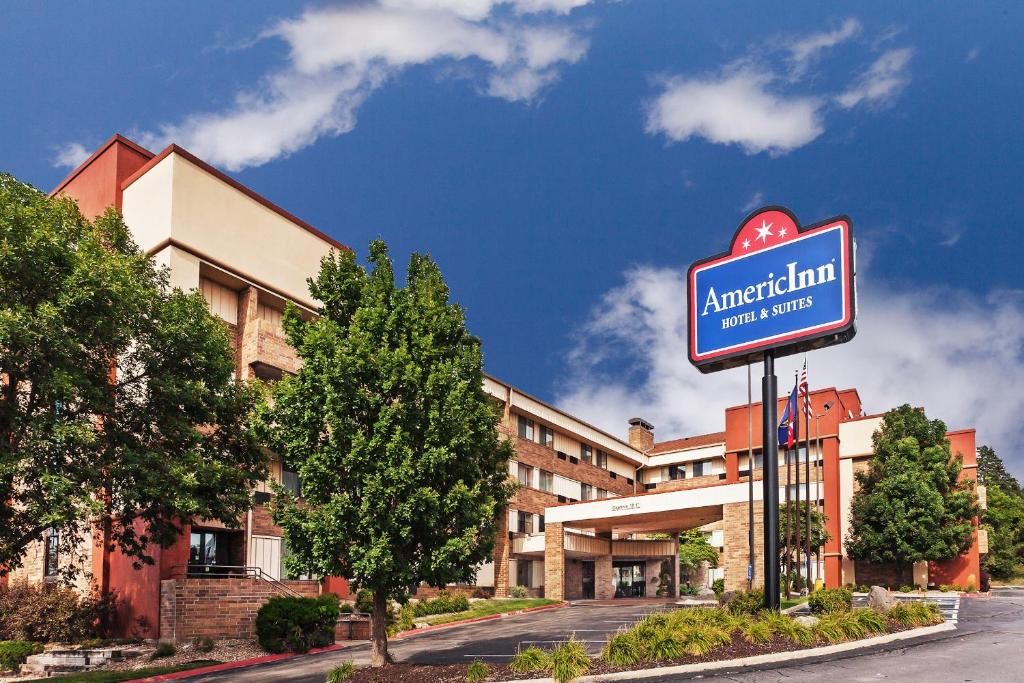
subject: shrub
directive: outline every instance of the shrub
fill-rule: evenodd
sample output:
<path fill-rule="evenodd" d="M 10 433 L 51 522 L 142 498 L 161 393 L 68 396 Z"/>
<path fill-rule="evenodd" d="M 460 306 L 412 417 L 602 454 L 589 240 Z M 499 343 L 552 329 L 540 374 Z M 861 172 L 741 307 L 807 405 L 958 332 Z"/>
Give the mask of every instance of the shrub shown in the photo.
<path fill-rule="evenodd" d="M 525 587 L 521 586 L 514 586 L 509 589 L 509 593 L 510 597 L 518 599 L 522 599 L 528 597 L 528 591 Z"/>
<path fill-rule="evenodd" d="M 696 596 L 699 590 L 688 582 L 680 586 L 680 597 L 689 596 Z"/>
<path fill-rule="evenodd" d="M 803 645 L 811 644 L 815 638 L 814 633 L 808 628 L 797 622 L 792 618 L 777 612 L 763 612 L 760 620 L 767 625 L 774 634 L 793 643 Z"/>
<path fill-rule="evenodd" d="M 903 585 L 899 587 L 899 592 L 904 593 L 910 593 L 914 590 L 911 586 L 907 585 Z"/>
<path fill-rule="evenodd" d="M 566 683 L 582 676 L 589 670 L 591 662 L 584 645 L 572 636 L 569 640 L 555 647 L 550 654 L 550 672 L 553 679 L 559 683 Z"/>
<path fill-rule="evenodd" d="M 339 605 L 339 612 L 343 614 L 350 614 L 354 612 L 354 607 L 352 603 L 345 602 Z"/>
<path fill-rule="evenodd" d="M 293 597 L 272 597 L 258 611 L 255 625 L 258 641 L 263 649 L 272 653 L 281 653 L 287 651 L 302 653 L 314 647 L 320 647 L 333 643 L 335 626 L 339 613 L 338 597 L 333 594 L 325 594 L 315 598 Z"/>
<path fill-rule="evenodd" d="M 192 647 L 199 652 L 206 653 L 211 652 L 214 648 L 215 644 L 212 638 L 205 636 L 196 636 L 192 641 Z"/>
<path fill-rule="evenodd" d="M 477 599 L 487 599 L 493 597 L 493 592 L 491 589 L 484 587 L 478 587 L 480 586 L 474 588 L 471 594 L 471 597 Z"/>
<path fill-rule="evenodd" d="M 736 592 L 726 605 L 726 608 L 730 614 L 756 614 L 763 608 L 764 600 L 764 594 L 762 590 L 753 590 Z"/>
<path fill-rule="evenodd" d="M 406 604 L 401 607 L 397 621 L 388 625 L 388 632 L 389 636 L 399 632 L 413 629 L 415 625 L 413 620 L 415 615 L 415 610 L 414 606 L 410 604 Z"/>
<path fill-rule="evenodd" d="M 712 585 L 712 590 L 715 592 L 716 596 L 720 598 L 723 593 L 725 589 L 724 584 L 724 578 L 719 578 L 714 581 Z"/>
<path fill-rule="evenodd" d="M 893 606 L 886 614 L 886 618 L 894 624 L 905 627 L 915 627 L 941 623 L 943 619 L 941 612 L 935 603 L 913 601 L 915 602 L 902 602 Z"/>
<path fill-rule="evenodd" d="M 489 675 L 489 668 L 487 664 L 480 660 L 475 660 L 467 667 L 466 679 L 467 683 L 483 683 Z"/>
<path fill-rule="evenodd" d="M 938 588 L 941 592 L 962 592 L 962 587 L 958 584 L 940 584 Z"/>
<path fill-rule="evenodd" d="M 728 632 L 719 627 L 707 625 L 705 626 L 698 626 L 682 632 L 680 638 L 685 652 L 694 656 L 702 656 L 707 654 L 719 647 L 731 644 L 732 640 Z"/>
<path fill-rule="evenodd" d="M 855 610 L 853 614 L 867 634 L 879 634 L 887 631 L 886 616 L 873 609 L 868 608 Z"/>
<path fill-rule="evenodd" d="M 169 642 L 160 642 L 150 657 L 152 659 L 158 659 L 173 656 L 177 651 L 175 646 Z"/>
<path fill-rule="evenodd" d="M 512 672 L 517 674 L 542 672 L 550 669 L 551 663 L 551 659 L 549 653 L 535 646 L 531 646 L 524 650 L 519 651 L 510 661 L 509 668 Z"/>
<path fill-rule="evenodd" d="M 968 593 L 974 593 L 977 591 L 977 587 L 973 579 L 968 581 L 968 582 L 964 590 Z"/>
<path fill-rule="evenodd" d="M 22 581 L 0 588 L 0 640 L 24 640 L 42 642 L 76 642 L 86 639 L 106 636 L 106 627 L 112 614 L 115 600 L 114 595 L 83 597 L 73 588 L 58 585 L 30 584 Z"/>
<path fill-rule="evenodd" d="M 652 637 L 646 641 L 644 649 L 646 658 L 652 661 L 672 660 L 676 659 L 682 655 L 684 650 L 684 644 L 676 636 L 671 629 L 664 627 L 655 629 Z"/>
<path fill-rule="evenodd" d="M 373 591 L 368 589 L 360 589 L 356 594 L 355 608 L 356 612 L 368 614 L 373 612 Z"/>
<path fill-rule="evenodd" d="M 43 649 L 42 644 L 19 640 L 11 640 L 9 641 L 0 641 L 0 671 L 14 671 L 18 669 L 20 664 L 30 655 L 42 653 Z"/>
<path fill-rule="evenodd" d="M 466 611 L 469 609 L 469 602 L 467 596 L 459 594 L 454 595 L 442 590 L 435 599 L 422 600 L 416 603 L 414 607 L 416 617 L 422 617 L 430 615 L 450 613 Z"/>
<path fill-rule="evenodd" d="M 848 590 L 844 588 L 833 588 L 816 591 L 811 594 L 808 601 L 811 612 L 818 615 L 825 614 L 830 614 L 840 612 L 848 612 L 852 607 L 852 593 Z"/>
<path fill-rule="evenodd" d="M 865 627 L 852 612 L 841 612 L 827 613 L 820 617 L 814 629 L 816 635 L 833 644 L 847 640 L 863 637 L 866 632 Z"/>
<path fill-rule="evenodd" d="M 772 632 L 770 627 L 766 622 L 750 619 L 740 623 L 738 630 L 746 642 L 757 645 L 764 645 L 770 643 L 772 636 Z"/>
<path fill-rule="evenodd" d="M 870 587 L 866 585 L 861 585 L 857 587 L 856 592 L 859 593 L 869 593 L 870 591 Z"/>
<path fill-rule="evenodd" d="M 346 661 L 333 669 L 328 673 L 325 679 L 325 683 L 343 683 L 351 679 L 355 673 L 355 668 L 354 663 L 350 661 Z"/>
<path fill-rule="evenodd" d="M 609 638 L 600 655 L 604 661 L 614 666 L 631 666 L 643 661 L 643 650 L 632 631 L 620 629 L 617 633 Z"/>

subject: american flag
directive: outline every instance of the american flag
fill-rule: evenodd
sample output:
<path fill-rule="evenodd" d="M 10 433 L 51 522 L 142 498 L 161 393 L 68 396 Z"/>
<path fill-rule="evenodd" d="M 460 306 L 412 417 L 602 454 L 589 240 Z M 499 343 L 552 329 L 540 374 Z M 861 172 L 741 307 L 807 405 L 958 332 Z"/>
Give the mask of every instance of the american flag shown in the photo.
<path fill-rule="evenodd" d="M 800 393 L 804 396 L 804 404 L 803 409 L 806 415 L 810 415 L 810 410 L 809 391 L 807 375 L 807 362 L 805 357 L 798 385 Z"/>

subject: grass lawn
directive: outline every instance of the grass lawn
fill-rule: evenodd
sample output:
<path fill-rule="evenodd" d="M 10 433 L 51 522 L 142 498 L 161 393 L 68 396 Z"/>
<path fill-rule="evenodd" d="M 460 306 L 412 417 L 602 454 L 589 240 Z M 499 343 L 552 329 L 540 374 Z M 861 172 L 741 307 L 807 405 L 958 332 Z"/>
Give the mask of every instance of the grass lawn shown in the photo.
<path fill-rule="evenodd" d="M 447 614 L 437 615 L 427 618 L 427 622 L 431 625 L 449 623 L 491 615 L 515 611 L 527 608 L 553 604 L 558 601 L 547 599 L 488 599 L 471 602 L 469 611 Z"/>
<path fill-rule="evenodd" d="M 791 599 L 787 599 L 784 597 L 781 598 L 781 609 L 787 609 L 806 602 L 808 601 L 808 596 L 801 596 L 799 597 L 795 597 Z"/>
<path fill-rule="evenodd" d="M 212 660 L 201 660 L 178 665 L 158 666 L 144 668 L 127 671 L 94 671 L 68 675 L 57 678 L 26 679 L 23 683 L 52 683 L 56 680 L 62 683 L 116 683 L 145 677 L 182 671 L 220 663 Z"/>

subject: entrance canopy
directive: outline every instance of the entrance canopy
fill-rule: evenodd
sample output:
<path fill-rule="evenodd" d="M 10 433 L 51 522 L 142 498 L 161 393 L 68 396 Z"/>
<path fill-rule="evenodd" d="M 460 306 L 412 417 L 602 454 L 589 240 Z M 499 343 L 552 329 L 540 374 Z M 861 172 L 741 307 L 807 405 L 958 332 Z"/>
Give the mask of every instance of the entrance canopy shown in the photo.
<path fill-rule="evenodd" d="M 748 499 L 748 483 L 736 483 L 690 489 L 636 494 L 598 500 L 552 506 L 545 509 L 546 523 L 561 523 L 568 527 L 593 530 L 599 532 L 633 533 L 638 532 L 671 532 L 698 527 L 722 519 L 722 505 L 731 503 L 744 502 Z M 754 500 L 761 500 L 761 485 L 754 486 Z"/>

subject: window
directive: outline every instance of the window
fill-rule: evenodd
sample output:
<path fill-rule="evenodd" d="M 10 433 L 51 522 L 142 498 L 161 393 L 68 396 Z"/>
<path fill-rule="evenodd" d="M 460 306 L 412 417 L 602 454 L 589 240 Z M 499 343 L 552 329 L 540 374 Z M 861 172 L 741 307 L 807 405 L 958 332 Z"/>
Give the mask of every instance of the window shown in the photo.
<path fill-rule="evenodd" d="M 534 440 L 534 424 L 532 420 L 520 415 L 518 418 L 518 436 L 525 439 L 532 441 Z"/>
<path fill-rule="evenodd" d="M 593 486 L 585 484 L 581 484 L 581 500 L 585 501 L 593 499 Z"/>
<path fill-rule="evenodd" d="M 608 491 L 597 487 L 596 492 L 596 498 L 599 500 L 608 498 Z"/>
<path fill-rule="evenodd" d="M 517 516 L 517 531 L 520 533 L 532 533 L 533 524 L 532 523 L 532 514 L 522 511 L 518 511 Z"/>
<path fill-rule="evenodd" d="M 604 469 L 608 469 L 607 457 L 607 453 L 599 449 L 597 452 L 597 466 Z"/>
<path fill-rule="evenodd" d="M 538 526 L 537 531 L 543 533 L 545 530 L 545 517 L 542 515 L 538 515 Z"/>
<path fill-rule="evenodd" d="M 693 463 L 692 464 L 692 477 L 698 477 L 712 474 L 711 473 L 711 461 L 698 461 Z"/>
<path fill-rule="evenodd" d="M 301 498 L 301 486 L 298 474 L 296 471 L 288 469 L 287 467 L 282 466 L 282 486 L 293 496 L 297 498 Z"/>
<path fill-rule="evenodd" d="M 684 467 L 679 465 L 668 466 L 668 480 L 675 480 L 684 479 L 686 476 Z"/>
<path fill-rule="evenodd" d="M 542 445 L 553 448 L 554 446 L 554 433 L 552 429 L 542 425 L 540 428 L 540 441 Z"/>
<path fill-rule="evenodd" d="M 587 463 L 592 463 L 593 453 L 592 447 L 586 444 L 581 444 L 580 452 L 581 456 L 581 460 Z"/>
<path fill-rule="evenodd" d="M 45 534 L 44 539 L 44 576 L 49 577 L 56 576 L 59 572 L 59 532 L 50 528 Z"/>
<path fill-rule="evenodd" d="M 518 462 L 518 480 L 521 486 L 530 487 L 532 483 L 532 472 L 533 468 Z"/>
<path fill-rule="evenodd" d="M 543 470 L 539 470 L 539 487 L 541 491 L 552 493 L 554 489 L 553 473 Z"/>
<path fill-rule="evenodd" d="M 218 564 L 218 552 L 217 533 L 206 531 L 192 531 L 190 537 L 190 543 L 189 566 L 197 566 L 214 565 Z"/>
<path fill-rule="evenodd" d="M 531 587 L 532 571 L 532 561 L 526 560 L 519 560 L 516 564 L 516 585 L 526 587 Z"/>

